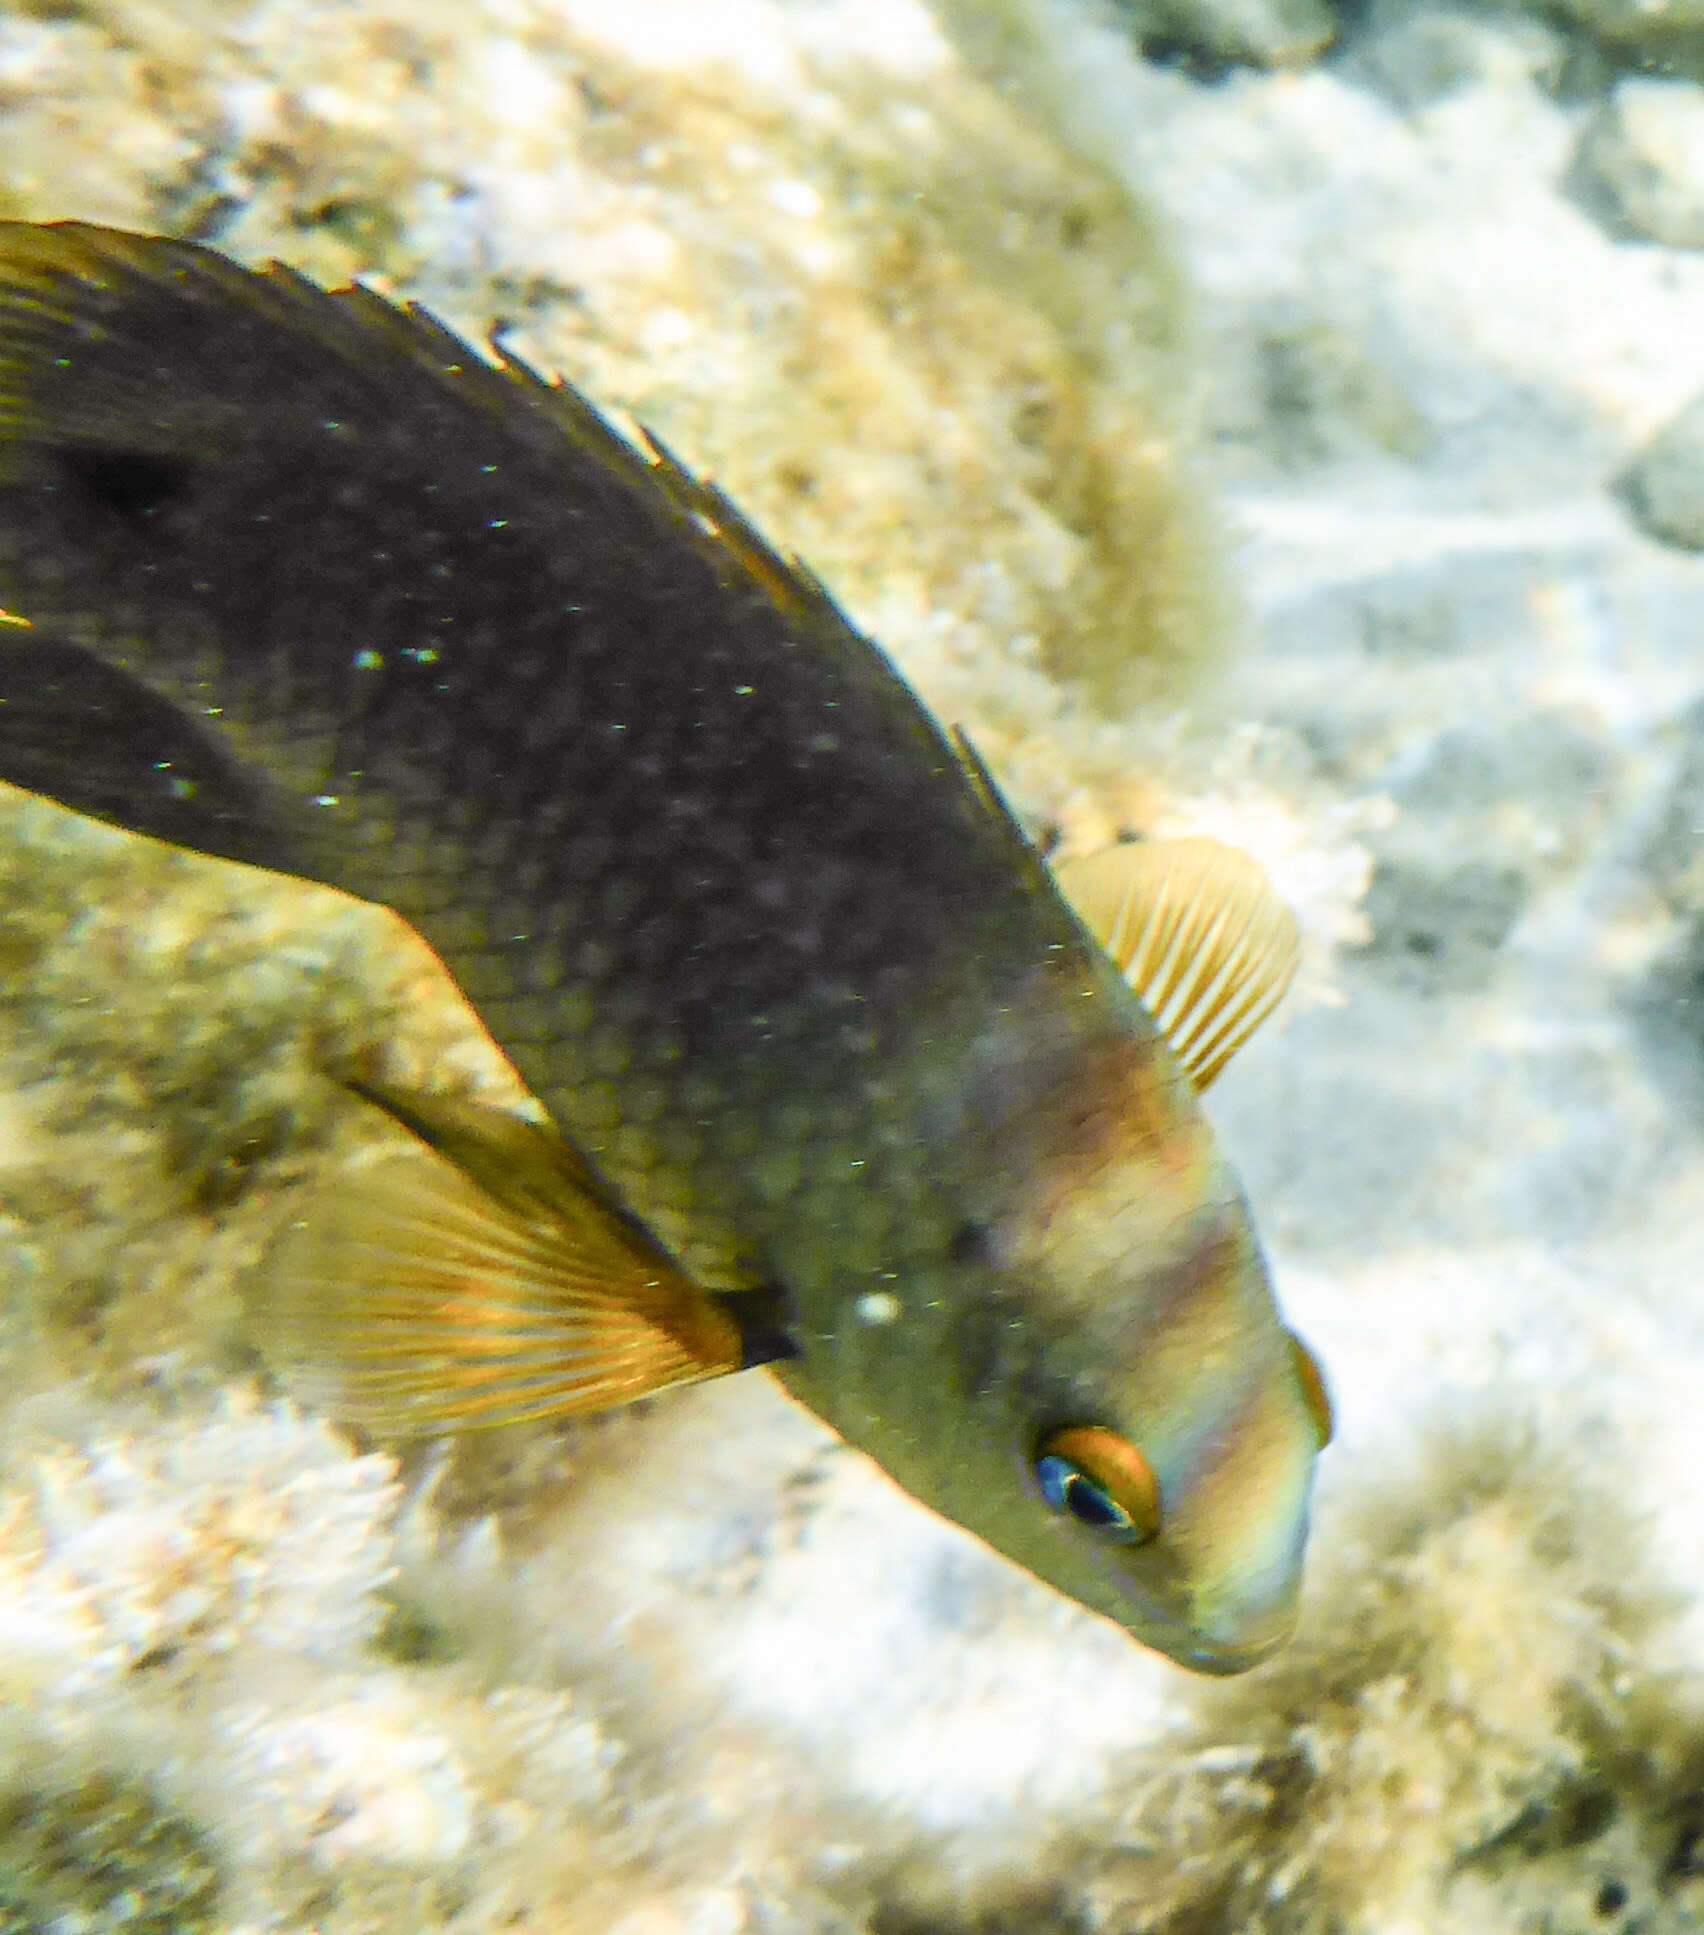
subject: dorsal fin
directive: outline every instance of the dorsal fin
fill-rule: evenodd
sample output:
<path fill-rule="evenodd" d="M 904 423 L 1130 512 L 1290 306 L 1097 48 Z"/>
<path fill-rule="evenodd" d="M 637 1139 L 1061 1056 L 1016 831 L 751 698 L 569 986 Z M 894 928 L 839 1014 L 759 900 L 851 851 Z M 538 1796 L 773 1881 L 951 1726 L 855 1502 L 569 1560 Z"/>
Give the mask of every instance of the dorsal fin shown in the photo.
<path fill-rule="evenodd" d="M 1124 845 L 1060 864 L 1055 870 L 1062 891 L 1126 976 L 1198 1090 L 1205 1090 L 1279 1002 L 1293 977 L 1301 951 L 1295 919 L 1271 887 L 1262 869 L 1245 853 L 1202 836 Z"/>
<path fill-rule="evenodd" d="M 850 624 L 824 587 L 799 559 L 779 552 L 713 480 L 695 473 L 648 425 L 639 428 L 651 455 L 651 477 L 677 508 L 687 513 L 785 617 L 797 622 L 819 622 L 825 618 L 841 628 Z"/>
<path fill-rule="evenodd" d="M 76 222 L 44 224 L 0 221 L 0 435 L 161 455 L 200 455 L 220 448 L 243 428 L 240 408 L 215 392 L 174 397 L 170 420 L 162 415 L 152 375 L 161 353 L 156 342 L 137 338 L 131 368 L 111 352 L 114 338 L 137 329 L 139 312 L 168 343 L 197 308 L 215 302 L 221 316 L 247 319 L 275 343 L 302 340 L 331 351 L 347 374 L 382 380 L 396 363 L 428 371 L 472 412 L 489 412 L 513 435 L 529 416 L 541 427 L 548 448 L 564 435 L 601 470 L 668 515 L 685 520 L 792 623 L 828 629 L 835 638 L 855 632 L 826 589 L 804 565 L 776 550 L 713 482 L 696 474 L 647 429 L 642 447 L 625 437 L 573 384 L 545 376 L 495 340 L 479 350 L 417 303 L 396 304 L 359 284 L 327 291 L 280 262 L 255 272 L 198 245 Z M 92 339 L 104 345 L 100 365 L 65 352 Z"/>

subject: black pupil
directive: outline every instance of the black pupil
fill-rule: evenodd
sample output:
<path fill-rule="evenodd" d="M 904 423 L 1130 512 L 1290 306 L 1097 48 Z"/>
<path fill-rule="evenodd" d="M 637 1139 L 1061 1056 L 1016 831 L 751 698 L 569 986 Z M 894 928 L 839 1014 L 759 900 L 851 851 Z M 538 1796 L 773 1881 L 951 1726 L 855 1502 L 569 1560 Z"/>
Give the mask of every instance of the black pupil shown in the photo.
<path fill-rule="evenodd" d="M 1120 1528 L 1129 1523 L 1128 1517 L 1100 1487 L 1078 1473 L 1066 1480 L 1065 1503 L 1072 1515 L 1082 1523 L 1096 1529 Z"/>

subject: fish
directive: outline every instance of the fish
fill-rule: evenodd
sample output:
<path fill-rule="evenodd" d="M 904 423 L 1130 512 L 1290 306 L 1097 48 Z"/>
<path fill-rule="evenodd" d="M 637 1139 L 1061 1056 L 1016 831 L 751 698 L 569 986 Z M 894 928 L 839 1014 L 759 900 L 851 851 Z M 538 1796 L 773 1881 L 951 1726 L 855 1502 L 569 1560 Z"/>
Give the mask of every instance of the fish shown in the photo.
<path fill-rule="evenodd" d="M 75 223 L 0 225 L 0 778 L 140 835 L 328 886 L 392 909 L 428 940 L 532 1094 L 542 1121 L 442 1087 L 402 1088 L 370 1062 L 324 1073 L 399 1130 L 383 1156 L 310 1194 L 283 1227 L 254 1287 L 257 1323 L 287 1388 L 374 1434 L 429 1434 L 600 1410 L 676 1386 L 761 1367 L 923 1504 L 1186 1669 L 1232 1674 L 1267 1658 L 1293 1627 L 1316 1461 L 1332 1430 L 1323 1373 L 1281 1317 L 1246 1201 L 1202 1110 L 1201 1093 L 1279 998 L 1296 961 L 1295 924 L 1252 861 L 1210 841 L 1135 841 L 1050 869 L 964 734 L 942 726 L 803 564 L 774 550 L 723 493 L 650 435 L 624 436 L 572 386 L 359 285 L 327 291 L 278 263 L 254 271 L 197 244 Z"/>

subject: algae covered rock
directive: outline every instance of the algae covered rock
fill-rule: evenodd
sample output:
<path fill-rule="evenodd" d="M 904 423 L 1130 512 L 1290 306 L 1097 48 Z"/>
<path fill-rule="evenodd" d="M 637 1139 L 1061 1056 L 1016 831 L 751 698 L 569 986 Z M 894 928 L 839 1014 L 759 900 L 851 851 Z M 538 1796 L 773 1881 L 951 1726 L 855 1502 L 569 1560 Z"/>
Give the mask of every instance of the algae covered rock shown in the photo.
<path fill-rule="evenodd" d="M 1517 869 L 1476 860 L 1439 864 L 1422 860 L 1382 859 L 1374 871 L 1366 909 L 1373 933 L 1369 951 L 1374 960 L 1418 989 L 1464 991 L 1488 982 L 1497 954 L 1525 904 L 1529 886 Z"/>
<path fill-rule="evenodd" d="M 1116 704 L 1213 656 L 1225 619 L 1211 530 L 1183 461 L 1176 402 L 1189 390 L 1185 336 L 1171 251 L 1134 194 L 968 70 L 917 0 L 827 7 L 451 5 L 445 0 L 294 0 L 253 13 L 111 1 L 0 27 L 0 211 L 36 220 L 67 216 L 194 236 L 249 262 L 275 256 L 326 283 L 363 275 L 423 301 L 476 339 L 496 322 L 519 353 L 655 429 L 814 569 L 923 684 L 954 658 L 1006 659 L 1018 716 L 1046 703 L 1031 674 L 1036 662 Z"/>
<path fill-rule="evenodd" d="M 1416 8 L 1372 0 L 1347 51 L 1346 66 L 1408 112 L 1420 110 L 1467 89 L 1480 88 L 1517 95 L 1529 82 L 1549 91 L 1560 86 L 1570 58 L 1569 37 L 1550 20 L 1447 6 Z"/>
<path fill-rule="evenodd" d="M 1163 1766 L 1134 1768 L 1121 1809 L 1086 1855 L 1079 1925 L 1102 1935 L 1236 1929 L 1243 1935 L 1353 1935 L 1425 1929 L 1429 1935 L 1587 1935 L 1677 1935 L 1696 1928 L 1704 1897 L 1698 1856 L 1702 1719 L 1696 1706 L 1645 1664 L 1642 1648 L 1664 1614 L 1639 1574 L 1636 1533 L 1607 1493 L 1583 1532 L 1575 1515 L 1590 1486 L 1578 1469 L 1548 1465 L 1509 1435 L 1482 1431 L 1436 1440 L 1431 1477 L 1449 1488 L 1387 1491 L 1361 1520 L 1355 1577 L 1334 1595 L 1323 1625 L 1265 1673 L 1206 1703 L 1210 1721 Z"/>
<path fill-rule="evenodd" d="M 1294 67 L 1310 62 L 1330 46 L 1338 31 L 1335 11 L 1322 0 L 1119 0 L 1120 11 L 1146 52 L 1179 53 L 1210 63 L 1233 63 L 1264 67 Z"/>
<path fill-rule="evenodd" d="M 216 1927 L 221 1876 L 208 1843 L 190 1822 L 163 1806 L 145 1782 L 99 1773 L 70 1784 L 21 1785 L 0 1794 L 0 1935 L 36 1935 L 47 1929 L 79 1930 L 81 1935 L 197 1935 Z"/>
<path fill-rule="evenodd" d="M 0 1453 L 0 1767 L 1 1935 L 280 1927 L 340 1935 L 969 1935 L 1686 1932 L 1704 1916 L 1704 1630 L 1675 1627 L 1661 1593 L 1703 1579 L 1696 1295 L 1704 1141 L 1631 1061 L 1620 1011 L 1665 920 L 1687 934 L 1664 1000 L 1669 1063 L 1701 1067 L 1699 563 L 1698 441 L 1640 479 L 1669 528 L 1657 550 L 1605 496 L 1605 476 L 1704 381 L 1693 354 L 1704 254 L 1617 242 L 1564 191 L 1592 33 L 1637 51 L 1704 28 L 1704 5 L 1565 0 L 1573 28 L 1525 13 L 1372 0 L 1342 57 L 1298 75 L 1335 27 L 1334 13 L 963 1 L 1083 32 L 1050 122 L 1023 61 L 966 73 L 934 10 L 875 0 L 274 0 L 270 5 L 33 2 L 0 15 L 0 187 L 12 212 L 146 222 L 415 295 L 652 424 L 816 567 L 995 766 L 1027 821 L 1079 846 L 1132 830 L 1209 831 L 1256 846 L 1266 804 L 1295 806 L 1291 899 L 1356 913 L 1374 847 L 1373 948 L 1336 958 L 1336 1007 L 1286 1017 L 1213 1092 L 1300 1325 L 1320 1341 L 1341 1416 L 1297 1649 L 1212 1705 L 958 1549 L 762 1389 L 739 1382 L 580 1433 L 432 1452 L 398 1470 L 287 1414 L 207 1415 L 238 1376 L 234 1284 L 300 1181 L 365 1137 L 305 1079 L 314 1042 L 374 1039 L 497 1094 L 502 1071 L 427 978 L 322 904 L 233 885 L 13 803 L 0 879 L 0 1228 L 8 1398 Z M 1211 637 L 1210 556 L 1181 484 L 1190 361 L 1168 263 L 1189 258 L 1228 428 L 1207 450 L 1244 541 L 1229 562 L 1263 630 L 1231 715 L 1147 739 L 1111 705 L 1141 637 L 1176 671 Z M 1393 1451 L 1478 1411 L 1512 1431 L 1403 1478 Z M 1138 156 L 1168 247 L 1106 159 Z M 1196 745 L 1262 750 L 1205 777 Z M 1248 69 L 1202 87 L 1190 64 Z M 1069 152 L 1093 121 L 1100 162 Z"/>
<path fill-rule="evenodd" d="M 1704 35 L 1704 4 L 1699 0 L 1557 0 L 1554 11 L 1586 34 L 1616 50 L 1653 60 L 1676 58 L 1692 65 Z"/>

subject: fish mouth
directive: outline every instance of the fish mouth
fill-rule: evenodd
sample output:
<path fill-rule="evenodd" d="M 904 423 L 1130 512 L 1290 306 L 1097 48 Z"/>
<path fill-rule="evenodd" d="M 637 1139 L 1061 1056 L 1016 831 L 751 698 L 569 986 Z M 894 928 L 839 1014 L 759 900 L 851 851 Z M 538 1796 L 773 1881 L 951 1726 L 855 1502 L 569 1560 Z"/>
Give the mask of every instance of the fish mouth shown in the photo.
<path fill-rule="evenodd" d="M 1282 1648 L 1293 1633 L 1297 1620 L 1299 1592 L 1293 1587 L 1278 1600 L 1241 1616 L 1195 1619 L 1175 1607 L 1162 1613 L 1151 1604 L 1136 1610 L 1127 1595 L 1118 1607 L 1102 1603 L 1099 1609 L 1141 1643 L 1187 1671 L 1218 1677 L 1233 1677 L 1263 1663 Z"/>
<path fill-rule="evenodd" d="M 1077 1589 L 1083 1601 L 1126 1630 L 1141 1644 L 1188 1671 L 1222 1677 L 1238 1675 L 1264 1662 L 1283 1647 L 1297 1625 L 1301 1580 L 1295 1570 L 1264 1591 L 1245 1589 L 1233 1595 L 1157 1589 L 1124 1573 L 1112 1573 L 1112 1591 L 1090 1595 Z"/>
<path fill-rule="evenodd" d="M 1156 1605 L 1151 1598 L 1139 1610 L 1128 1595 L 1118 1617 L 1139 1641 L 1188 1671 L 1219 1677 L 1235 1676 L 1259 1665 L 1279 1651 L 1292 1635 L 1298 1620 L 1301 1580 L 1293 1571 L 1274 1587 L 1262 1592 L 1251 1591 L 1216 1602 L 1211 1594 L 1179 1596 L 1168 1605 Z"/>
<path fill-rule="evenodd" d="M 1233 1643 L 1222 1643 L 1195 1637 L 1185 1640 L 1175 1649 L 1167 1650 L 1177 1664 L 1198 1673 L 1218 1677 L 1230 1677 L 1244 1672 L 1264 1662 L 1280 1649 L 1289 1637 L 1293 1627 L 1293 1621 L 1286 1621 L 1282 1626 L 1251 1640 Z"/>
<path fill-rule="evenodd" d="M 1184 1622 L 1177 1645 L 1165 1648 L 1173 1659 L 1190 1670 L 1214 1676 L 1229 1676 L 1242 1673 L 1270 1658 L 1290 1639 L 1297 1621 L 1300 1582 L 1292 1578 L 1280 1594 L 1255 1608 L 1245 1608 L 1233 1616 Z"/>

